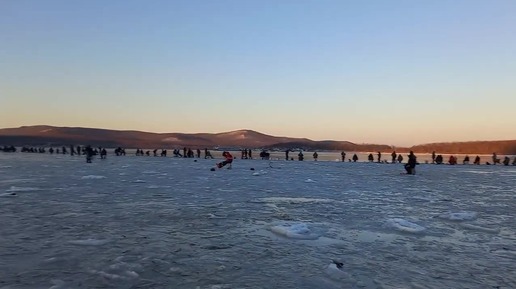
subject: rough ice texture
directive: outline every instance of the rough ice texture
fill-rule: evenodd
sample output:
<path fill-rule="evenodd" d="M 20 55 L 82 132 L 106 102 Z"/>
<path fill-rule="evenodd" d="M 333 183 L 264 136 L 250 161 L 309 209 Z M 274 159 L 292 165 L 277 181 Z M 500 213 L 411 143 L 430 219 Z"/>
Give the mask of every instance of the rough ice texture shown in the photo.
<path fill-rule="evenodd" d="M 404 219 L 400 218 L 391 218 L 393 219 L 388 219 L 386 223 L 388 227 L 390 227 L 402 232 L 414 233 L 418 233 L 422 232 L 427 229 L 424 227 Z"/>
<path fill-rule="evenodd" d="M 95 158 L 90 165 L 81 157 L 29 154 L 0 154 L 0 163 L 6 168 L 0 175 L 0 193 L 9 194 L 0 199 L 0 287 L 13 288 L 252 288 L 353 288 L 377 289 L 384 288 L 516 288 L 516 235 L 514 167 L 496 166 L 452 166 L 420 165 L 416 176 L 401 175 L 404 166 L 361 163 L 276 161 L 234 160 L 232 170 L 208 171 L 217 160 L 141 157 L 109 157 L 105 162 Z M 344 262 L 342 270 L 329 263 L 333 258 Z M 106 178 L 81 181 L 81 176 L 106 176 Z M 267 173 L 253 177 L 250 168 Z M 417 233 L 406 232 L 420 230 L 420 226 L 427 229 Z M 304 183 L 311 178 L 317 183 Z M 136 179 L 147 183 L 132 183 Z M 28 188 L 38 189 L 34 194 Z"/>

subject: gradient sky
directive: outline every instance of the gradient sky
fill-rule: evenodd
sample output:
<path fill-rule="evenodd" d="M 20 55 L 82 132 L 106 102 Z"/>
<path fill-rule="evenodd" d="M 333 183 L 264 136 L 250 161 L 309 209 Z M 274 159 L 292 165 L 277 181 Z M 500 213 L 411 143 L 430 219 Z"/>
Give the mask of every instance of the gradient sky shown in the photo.
<path fill-rule="evenodd" d="M 516 0 L 383 1 L 305 0 L 244 1 L 206 0 L 155 0 L 151 1 L 105 0 L 0 0 L 0 127 L 41 124 L 141 130 L 159 132 L 219 132 L 247 128 L 274 135 L 402 145 L 442 141 L 516 139 Z"/>

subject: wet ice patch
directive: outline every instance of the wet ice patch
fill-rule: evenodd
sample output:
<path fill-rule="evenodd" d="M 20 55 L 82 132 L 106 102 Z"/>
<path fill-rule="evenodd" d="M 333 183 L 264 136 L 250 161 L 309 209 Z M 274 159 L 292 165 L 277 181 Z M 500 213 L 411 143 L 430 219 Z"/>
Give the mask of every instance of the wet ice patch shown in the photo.
<path fill-rule="evenodd" d="M 317 240 L 320 236 L 312 231 L 307 224 L 303 223 L 294 223 L 292 224 L 285 224 L 273 226 L 269 229 L 274 233 L 278 235 L 292 239 L 305 240 Z"/>
<path fill-rule="evenodd" d="M 84 180 L 95 179 L 102 179 L 106 178 L 105 176 L 95 175 L 87 175 L 80 178 Z"/>
<path fill-rule="evenodd" d="M 24 192 L 37 191 L 41 190 L 39 188 L 31 187 L 21 187 L 11 186 L 10 189 L 6 190 L 6 192 Z"/>
<path fill-rule="evenodd" d="M 452 221 L 465 221 L 472 220 L 476 219 L 477 215 L 477 213 L 475 212 L 450 212 L 446 213 L 439 215 L 439 219 L 440 218 Z"/>
<path fill-rule="evenodd" d="M 388 219 L 386 222 L 386 226 L 402 232 L 413 233 L 418 233 L 422 232 L 427 229 L 426 228 L 417 224 L 411 222 L 407 220 L 400 218 L 391 218 L 393 219 Z"/>
<path fill-rule="evenodd" d="M 86 239 L 82 240 L 74 240 L 67 242 L 74 245 L 87 246 L 100 246 L 105 244 L 109 242 L 111 240 L 103 239 Z"/>

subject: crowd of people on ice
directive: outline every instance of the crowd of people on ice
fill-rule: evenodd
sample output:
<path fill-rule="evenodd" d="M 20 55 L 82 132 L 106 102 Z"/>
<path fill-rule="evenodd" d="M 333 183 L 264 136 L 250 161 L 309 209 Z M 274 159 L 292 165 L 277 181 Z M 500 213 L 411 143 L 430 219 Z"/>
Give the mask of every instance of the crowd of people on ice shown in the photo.
<path fill-rule="evenodd" d="M 94 156 L 99 155 L 101 159 L 107 158 L 107 149 L 101 147 L 95 148 L 89 146 L 73 146 L 57 148 L 52 147 L 48 148 L 42 147 L 22 147 L 20 151 L 26 153 L 39 153 L 81 155 L 86 156 L 87 162 L 91 162 Z M 403 155 L 394 151 L 390 154 L 390 162 L 386 159 L 382 159 L 382 154 L 379 150 L 375 156 L 371 152 L 367 158 L 368 162 L 387 163 L 403 163 L 404 159 Z M 194 150 L 190 148 L 185 147 L 182 149 L 173 149 L 173 156 L 183 158 L 199 158 L 203 157 L 201 149 L 198 148 Z M 434 151 L 431 156 L 431 164 L 444 164 L 455 165 L 459 164 L 458 158 L 453 155 L 449 155 L 447 163 L 442 154 L 438 154 Z M 516 157 L 512 160 L 507 156 L 500 158 L 494 152 L 490 160 L 484 163 L 490 165 L 502 164 L 506 166 L 511 165 L 516 165 Z M 137 149 L 135 155 L 142 156 L 167 157 L 167 149 L 159 149 L 149 150 Z M 405 166 L 407 173 L 411 173 L 415 172 L 415 166 L 418 164 L 417 159 L 412 150 L 407 157 L 407 162 Z M 471 163 L 477 165 L 481 165 L 481 158 L 477 154 L 472 163 L 469 155 L 465 155 L 462 160 L 462 164 L 466 165 Z M 355 152 L 352 157 L 347 159 L 347 154 L 343 151 L 340 153 L 342 162 L 359 162 L 359 157 Z M 241 149 L 241 159 L 253 159 L 253 151 L 250 149 Z M 13 153 L 19 151 L 15 146 L 2 146 L 0 151 Z M 266 150 L 260 150 L 259 157 L 263 160 L 270 160 L 270 153 Z M 223 166 L 227 164 L 231 164 L 233 157 L 229 152 L 225 151 L 221 154 L 227 161 Z M 119 147 L 114 150 L 115 156 L 126 156 L 126 149 Z M 204 148 L 204 159 L 213 159 L 214 157 L 209 150 Z M 285 160 L 295 160 L 289 154 L 296 151 L 288 149 L 285 152 Z M 297 160 L 302 161 L 306 160 L 302 149 L 297 152 Z M 317 161 L 319 156 L 318 152 L 313 152 L 312 156 L 314 161 Z"/>

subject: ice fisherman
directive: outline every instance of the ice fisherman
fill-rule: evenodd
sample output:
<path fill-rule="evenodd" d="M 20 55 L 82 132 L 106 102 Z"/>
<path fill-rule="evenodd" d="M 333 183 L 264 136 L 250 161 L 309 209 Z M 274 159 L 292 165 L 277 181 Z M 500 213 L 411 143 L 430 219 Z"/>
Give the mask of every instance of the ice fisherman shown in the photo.
<path fill-rule="evenodd" d="M 417 162 L 417 158 L 414 154 L 411 150 L 408 156 L 408 162 L 404 166 L 407 172 L 407 174 L 410 174 L 415 175 L 416 172 L 415 169 Z"/>
<path fill-rule="evenodd" d="M 217 164 L 217 166 L 219 169 L 223 167 L 228 164 L 229 164 L 228 169 L 231 169 L 232 167 L 233 157 L 229 152 L 225 151 L 222 154 L 223 157 L 225 157 L 225 160 L 222 162 Z"/>

